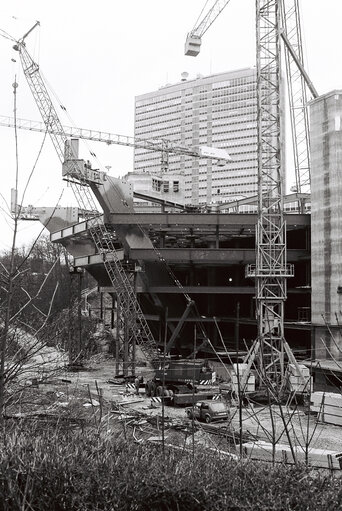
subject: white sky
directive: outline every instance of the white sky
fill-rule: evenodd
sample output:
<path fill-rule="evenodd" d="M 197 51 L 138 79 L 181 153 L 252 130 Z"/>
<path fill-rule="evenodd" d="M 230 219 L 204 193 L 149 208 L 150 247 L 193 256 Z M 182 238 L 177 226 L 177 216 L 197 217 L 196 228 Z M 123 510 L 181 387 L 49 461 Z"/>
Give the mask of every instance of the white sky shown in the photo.
<path fill-rule="evenodd" d="M 185 35 L 191 30 L 204 4 L 204 0 L 81 0 L 51 2 L 46 0 L 11 0 L 6 8 L 0 6 L 0 28 L 19 39 L 38 19 L 42 25 L 27 38 L 27 49 L 39 64 L 43 75 L 68 111 L 71 121 L 58 108 L 63 124 L 120 134 L 133 135 L 134 125 L 134 96 L 154 90 L 165 84 L 179 81 L 182 71 L 189 71 L 189 79 L 199 74 L 206 75 L 255 65 L 255 0 L 232 0 L 204 36 L 200 55 L 196 58 L 184 56 Z M 341 29 L 342 21 L 342 0 L 301 0 L 302 22 L 308 73 L 319 93 L 342 88 Z M 19 83 L 17 117 L 41 121 L 40 116 L 20 67 L 18 55 L 13 49 L 10 41 L 0 37 L 0 115 L 13 116 L 13 83 L 15 74 Z M 67 189 L 59 203 L 65 205 L 75 204 L 62 178 L 60 164 L 49 140 L 45 145 L 27 192 L 24 205 L 55 206 L 63 189 Z M 81 144 L 81 158 L 90 159 L 89 149 L 97 154 L 99 161 L 92 161 L 94 167 L 111 165 L 111 175 L 122 176 L 133 168 L 133 149 L 99 143 Z M 0 127 L 1 147 L 1 194 L 9 203 L 10 189 L 14 186 L 15 164 L 14 134 L 12 129 Z M 23 188 L 43 139 L 43 134 L 19 131 L 20 192 Z M 26 243 L 42 228 L 35 223 L 22 221 L 20 225 L 19 244 Z M 0 250 L 9 248 L 11 237 L 7 216 L 1 212 L 0 227 L 1 231 Z M 0 198 L 1 207 L 6 208 L 4 200 Z"/>

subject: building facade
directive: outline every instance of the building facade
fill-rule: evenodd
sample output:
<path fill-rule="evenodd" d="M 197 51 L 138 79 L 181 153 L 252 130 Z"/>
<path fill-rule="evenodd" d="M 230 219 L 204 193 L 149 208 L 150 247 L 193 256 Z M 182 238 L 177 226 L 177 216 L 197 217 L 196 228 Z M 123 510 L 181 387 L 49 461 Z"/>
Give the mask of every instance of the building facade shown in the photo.
<path fill-rule="evenodd" d="M 256 68 L 246 68 L 238 70 L 194 79 L 183 79 L 180 83 L 165 86 L 156 91 L 137 96 L 135 100 L 135 138 L 153 138 L 170 140 L 184 146 L 196 149 L 202 146 L 226 148 L 234 161 L 220 165 L 209 159 L 192 158 L 184 155 L 169 154 L 168 172 L 161 170 L 161 154 L 139 148 L 135 148 L 134 165 L 135 172 L 144 172 L 155 176 L 156 185 L 161 187 L 155 191 L 167 196 L 171 189 L 172 174 L 176 173 L 182 175 L 178 192 L 185 204 L 198 205 L 223 203 L 257 194 L 257 136 L 256 113 Z M 161 184 L 156 183 L 160 177 Z"/>
<path fill-rule="evenodd" d="M 310 105 L 311 176 L 311 259 L 312 268 L 311 275 L 312 297 L 312 324 L 316 354 L 317 358 L 331 358 L 342 360 L 342 332 L 341 328 L 342 300 L 342 175 L 341 171 L 342 151 L 342 90 L 337 90 L 316 98 Z"/>

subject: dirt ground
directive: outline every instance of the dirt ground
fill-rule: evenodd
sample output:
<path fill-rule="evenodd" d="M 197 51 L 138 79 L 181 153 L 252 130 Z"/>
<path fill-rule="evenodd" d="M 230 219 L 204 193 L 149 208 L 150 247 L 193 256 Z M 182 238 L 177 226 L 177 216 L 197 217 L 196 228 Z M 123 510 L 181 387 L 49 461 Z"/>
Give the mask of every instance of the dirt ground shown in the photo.
<path fill-rule="evenodd" d="M 161 441 L 161 426 L 162 406 L 146 397 L 142 388 L 138 397 L 133 389 L 124 384 L 112 384 L 115 379 L 115 360 L 104 355 L 95 355 L 89 363 L 80 370 L 72 371 L 65 367 L 60 369 L 42 384 L 32 379 L 33 385 L 24 387 L 19 399 L 15 400 L 8 410 L 9 415 L 40 415 L 44 417 L 60 417 L 75 425 L 90 422 L 97 424 L 107 420 L 108 431 L 117 428 L 124 428 L 131 425 L 131 432 L 138 443 L 147 439 Z M 284 407 L 250 404 L 243 408 L 240 416 L 238 407 L 233 403 L 227 403 L 229 407 L 230 417 L 228 422 L 207 425 L 196 423 L 196 432 L 192 434 L 192 421 L 187 418 L 184 407 L 164 406 L 165 442 L 177 446 L 184 445 L 203 444 L 207 447 L 235 453 L 239 449 L 232 445 L 232 436 L 239 440 L 239 429 L 241 424 L 244 438 L 248 437 L 269 442 L 275 437 L 280 444 L 289 444 L 304 445 L 307 438 L 311 438 L 310 448 L 321 449 L 342 452 L 342 427 L 319 423 L 314 415 L 305 413 L 304 408 L 294 406 Z M 143 374 L 145 382 L 152 375 L 144 368 L 139 368 L 139 374 Z M 287 432 L 283 425 L 287 424 Z"/>
<path fill-rule="evenodd" d="M 242 409 L 242 427 L 244 432 L 248 432 L 256 436 L 261 440 L 270 441 L 271 433 L 282 443 L 289 443 L 283 425 L 290 421 L 291 426 L 288 427 L 288 434 L 292 442 L 303 444 L 306 438 L 312 438 L 310 447 L 338 451 L 342 451 L 342 427 L 318 422 L 316 416 L 305 413 L 304 409 L 293 405 L 287 408 L 283 407 L 281 411 L 277 406 L 268 407 L 255 404 Z M 142 394 L 136 396 L 133 389 L 128 389 L 123 385 L 113 385 L 108 381 L 113 379 L 115 374 L 115 367 L 113 359 L 100 357 L 94 359 L 89 370 L 74 372 L 64 372 L 62 378 L 72 382 L 71 387 L 90 389 L 92 395 L 96 400 L 100 388 L 104 399 L 110 403 L 116 403 L 128 413 L 133 411 L 142 413 L 149 416 L 161 416 L 161 405 L 154 403 L 151 407 L 151 399 Z M 175 419 L 186 420 L 185 407 L 179 407 L 165 406 L 165 416 Z M 239 412 L 237 407 L 234 403 L 229 405 L 230 409 L 230 422 L 233 428 L 238 432 L 240 424 Z M 145 381 L 151 374 L 146 375 L 145 369 L 141 367 L 139 374 L 145 375 Z"/>

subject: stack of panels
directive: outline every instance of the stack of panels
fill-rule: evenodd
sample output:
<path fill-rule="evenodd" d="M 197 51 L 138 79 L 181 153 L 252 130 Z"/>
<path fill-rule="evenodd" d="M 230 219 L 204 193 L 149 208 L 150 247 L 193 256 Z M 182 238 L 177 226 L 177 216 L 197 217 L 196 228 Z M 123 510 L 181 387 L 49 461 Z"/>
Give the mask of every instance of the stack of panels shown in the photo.
<path fill-rule="evenodd" d="M 308 455 L 308 464 L 311 466 L 337 470 L 342 468 L 342 452 L 322 449 L 309 448 Z M 243 444 L 245 455 L 253 459 L 261 460 L 271 462 L 273 461 L 273 445 L 270 443 L 262 441 L 250 442 Z M 285 444 L 275 444 L 274 461 L 292 464 L 294 463 L 292 452 L 290 446 Z M 295 455 L 296 461 L 304 463 L 306 462 L 305 450 L 302 446 L 293 445 L 293 450 Z"/>
<path fill-rule="evenodd" d="M 234 391 L 238 393 L 238 381 L 240 378 L 240 384 L 247 369 L 248 365 L 243 363 L 238 364 L 233 364 L 233 370 L 231 373 L 231 379 Z M 251 371 L 245 385 L 239 389 L 243 392 L 255 392 L 255 376 Z M 239 374 L 239 379 L 238 377 Z"/>
<path fill-rule="evenodd" d="M 342 426 L 342 394 L 333 393 L 315 392 L 311 394 L 310 407 L 310 411 L 318 413 L 318 419 L 323 422 Z"/>
<path fill-rule="evenodd" d="M 313 383 L 312 381 L 312 377 L 310 377 L 310 370 L 305 366 L 301 364 L 298 364 L 301 374 L 299 374 L 297 368 L 294 364 L 288 364 L 289 377 L 290 387 L 292 391 L 297 392 L 310 392 Z M 302 380 L 304 376 L 304 381 Z"/>

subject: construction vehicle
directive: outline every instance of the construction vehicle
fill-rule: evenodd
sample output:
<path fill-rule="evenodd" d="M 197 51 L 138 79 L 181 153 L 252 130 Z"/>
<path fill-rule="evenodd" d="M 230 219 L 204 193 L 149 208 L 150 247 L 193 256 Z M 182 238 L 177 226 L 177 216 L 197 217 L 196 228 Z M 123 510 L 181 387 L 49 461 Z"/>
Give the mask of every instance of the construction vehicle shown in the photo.
<path fill-rule="evenodd" d="M 192 404 L 195 400 L 212 398 L 217 392 L 217 388 L 210 388 L 216 381 L 216 373 L 212 371 L 207 361 L 198 359 L 192 361 L 188 360 L 177 360 L 167 359 L 161 363 L 155 371 L 155 376 L 146 383 L 145 389 L 148 397 L 157 397 L 164 400 L 165 404 L 179 406 Z M 205 386 L 209 389 L 204 391 L 203 387 L 199 388 L 197 385 L 201 386 Z"/>
<path fill-rule="evenodd" d="M 211 370 L 207 361 L 198 359 L 194 360 L 170 360 L 165 361 L 165 364 L 161 363 L 155 373 L 156 378 L 161 381 L 164 377 L 166 382 L 172 383 L 181 381 L 186 383 L 191 382 L 202 385 L 207 385 L 216 382 L 216 373 Z"/>

